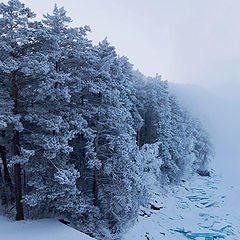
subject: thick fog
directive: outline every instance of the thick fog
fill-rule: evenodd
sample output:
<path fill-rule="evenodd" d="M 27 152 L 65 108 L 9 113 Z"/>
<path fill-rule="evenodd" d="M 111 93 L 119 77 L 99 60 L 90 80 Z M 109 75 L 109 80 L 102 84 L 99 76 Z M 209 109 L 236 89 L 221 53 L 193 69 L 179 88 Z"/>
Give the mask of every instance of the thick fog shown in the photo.
<path fill-rule="evenodd" d="M 208 131 L 215 146 L 216 154 L 215 159 L 211 162 L 211 167 L 224 176 L 226 181 L 240 184 L 239 172 L 240 166 L 239 155 L 240 157 L 240 145 L 239 143 L 240 129 L 239 125 L 240 121 L 240 113 L 239 109 L 240 97 L 234 92 L 240 89 L 231 89 L 227 88 L 219 90 L 217 94 L 203 88 L 197 85 L 179 84 L 170 84 L 172 92 L 178 96 L 180 100 L 188 109 L 195 116 L 201 119 L 205 127 Z"/>
<path fill-rule="evenodd" d="M 131 62 L 146 75 L 155 75 L 156 71 L 171 82 L 193 84 L 179 86 L 173 85 L 173 89 L 196 115 L 201 117 L 209 131 L 216 146 L 216 157 L 213 163 L 213 167 L 222 171 L 230 178 L 236 178 L 240 183 L 240 178 L 237 177 L 240 165 L 240 146 L 239 142 L 240 130 L 240 112 L 239 108 L 240 100 L 239 94 L 240 84 L 240 29 L 239 25 L 240 19 L 240 0 L 203 0 L 199 1 L 185 0 L 144 0 L 100 0 L 79 1 L 75 0 L 57 0 L 53 1 L 45 0 L 38 1 L 24 0 L 27 5 L 40 16 L 53 8 L 55 2 L 60 6 L 64 6 L 73 20 L 73 25 L 90 25 L 92 29 L 91 37 L 96 43 L 107 36 L 110 42 L 117 47 L 119 54 L 128 56 Z"/>

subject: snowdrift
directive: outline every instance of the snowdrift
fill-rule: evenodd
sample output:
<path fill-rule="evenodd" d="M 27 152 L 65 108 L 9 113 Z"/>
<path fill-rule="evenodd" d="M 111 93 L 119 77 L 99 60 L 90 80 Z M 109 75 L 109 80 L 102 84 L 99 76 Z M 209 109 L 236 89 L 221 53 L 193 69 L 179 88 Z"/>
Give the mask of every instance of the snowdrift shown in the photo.
<path fill-rule="evenodd" d="M 5 217 L 0 216 L 0 239 L 9 240 L 66 240 L 94 240 L 94 239 L 72 228 L 65 225 L 54 219 L 45 219 L 33 221 L 25 221 L 15 222 L 11 221 Z"/>

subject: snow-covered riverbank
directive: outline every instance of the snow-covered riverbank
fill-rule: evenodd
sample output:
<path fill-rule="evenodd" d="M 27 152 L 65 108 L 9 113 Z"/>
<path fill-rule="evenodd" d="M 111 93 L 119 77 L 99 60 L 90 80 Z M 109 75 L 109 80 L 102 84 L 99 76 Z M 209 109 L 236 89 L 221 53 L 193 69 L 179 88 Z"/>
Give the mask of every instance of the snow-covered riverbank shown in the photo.
<path fill-rule="evenodd" d="M 225 184 L 221 176 L 205 177 L 199 177 L 195 176 L 190 182 L 182 182 L 181 186 L 175 189 L 175 192 L 165 194 L 165 196 L 156 192 L 151 204 L 141 209 L 138 220 L 135 224 L 123 237 L 124 240 L 182 240 L 191 239 L 200 240 L 223 239 L 236 240 L 240 240 L 240 209 L 239 205 L 240 187 L 236 187 Z M 4 217 L 0 217 L 0 239 L 9 240 L 43 240 L 47 239 L 56 240 L 90 240 L 92 238 L 53 219 L 46 219 L 35 221 L 29 221 L 13 222 Z"/>
<path fill-rule="evenodd" d="M 56 220 L 52 219 L 45 219 L 33 221 L 26 221 L 14 222 L 4 217 L 0 216 L 0 239 L 3 240 L 94 240 L 94 239 L 74 229 L 63 224 Z"/>
<path fill-rule="evenodd" d="M 142 209 L 142 216 L 139 216 L 138 220 L 132 229 L 125 235 L 124 240 L 140 239 L 149 240 L 158 240 L 162 239 L 171 240 L 196 239 L 196 240 L 205 239 L 219 239 L 240 240 L 240 209 L 239 204 L 240 188 L 226 185 L 221 176 L 215 176 L 211 177 L 195 177 L 189 182 L 183 182 L 181 186 L 173 193 L 164 197 L 156 195 L 154 199 L 152 199 L 152 203 L 156 208 L 163 207 L 158 210 L 154 210 L 152 205 Z"/>

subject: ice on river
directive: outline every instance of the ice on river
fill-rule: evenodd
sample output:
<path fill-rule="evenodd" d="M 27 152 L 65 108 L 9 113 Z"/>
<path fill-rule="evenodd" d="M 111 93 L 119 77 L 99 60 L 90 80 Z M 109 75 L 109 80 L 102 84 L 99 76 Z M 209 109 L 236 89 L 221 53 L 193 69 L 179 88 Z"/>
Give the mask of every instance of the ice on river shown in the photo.
<path fill-rule="evenodd" d="M 139 215 L 138 220 L 132 228 L 128 231 L 124 237 L 124 240 L 130 240 L 134 239 L 139 240 L 158 240 L 162 239 L 171 240 L 180 240 L 185 239 L 204 240 L 219 239 L 240 240 L 240 206 L 239 202 L 240 196 L 240 187 L 226 185 L 221 176 L 215 175 L 211 177 L 203 177 L 197 176 L 188 182 L 184 182 L 170 194 L 160 194 L 156 191 L 155 196 L 152 200 L 152 205 L 163 208 L 155 211 L 150 205 L 143 208 Z"/>

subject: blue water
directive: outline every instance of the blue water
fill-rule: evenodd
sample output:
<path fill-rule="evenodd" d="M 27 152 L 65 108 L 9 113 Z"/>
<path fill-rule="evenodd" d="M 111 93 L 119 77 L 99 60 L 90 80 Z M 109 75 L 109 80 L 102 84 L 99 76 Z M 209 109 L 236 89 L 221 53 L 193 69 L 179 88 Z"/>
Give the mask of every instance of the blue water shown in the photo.
<path fill-rule="evenodd" d="M 182 204 L 182 209 L 186 209 L 197 210 L 198 214 L 198 220 L 194 221 L 199 228 L 199 232 L 192 230 L 190 226 L 182 226 L 177 227 L 175 224 L 175 229 L 169 229 L 173 233 L 178 233 L 187 238 L 185 239 L 202 240 L 226 239 L 233 240 L 240 240 L 239 228 L 240 226 L 240 214 L 237 210 L 237 205 L 236 210 L 233 208 L 229 208 L 225 201 L 232 198 L 232 196 L 236 197 L 236 195 L 228 196 L 224 194 L 232 194 L 234 191 L 238 194 L 237 190 L 229 191 L 230 188 L 226 188 L 228 192 L 225 191 L 222 187 L 221 176 L 214 176 L 200 179 L 197 186 L 191 187 L 188 188 L 188 192 L 184 193 L 179 198 L 185 204 Z M 240 198 L 240 192 L 238 189 L 239 193 Z"/>
<path fill-rule="evenodd" d="M 215 233 L 193 233 L 190 231 L 186 231 L 183 229 L 178 229 L 174 230 L 172 229 L 173 231 L 178 232 L 183 234 L 186 238 L 196 240 L 200 238 L 207 240 L 224 239 L 226 238 L 224 237 L 226 236 L 222 235 Z"/>

